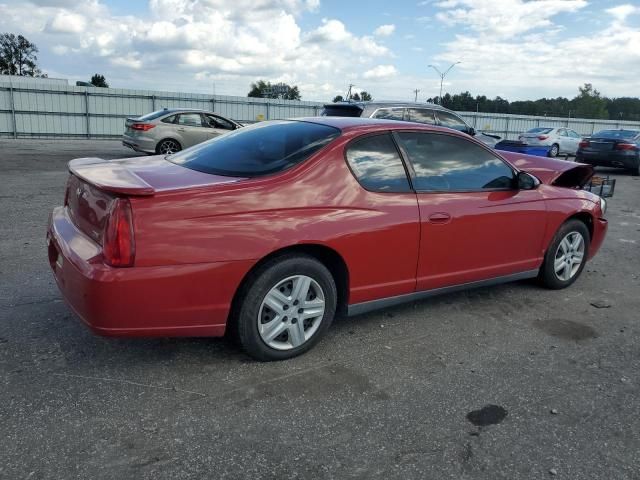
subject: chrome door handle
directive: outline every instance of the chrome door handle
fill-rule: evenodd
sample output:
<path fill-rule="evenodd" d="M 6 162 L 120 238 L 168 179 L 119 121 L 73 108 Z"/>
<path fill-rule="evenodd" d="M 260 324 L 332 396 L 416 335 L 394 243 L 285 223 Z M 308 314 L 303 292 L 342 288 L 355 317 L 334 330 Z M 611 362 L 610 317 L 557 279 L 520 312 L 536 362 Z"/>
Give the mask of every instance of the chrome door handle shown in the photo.
<path fill-rule="evenodd" d="M 443 212 L 432 213 L 428 218 L 429 222 L 431 223 L 442 224 L 447 223 L 451 220 L 451 216 L 447 213 Z"/>

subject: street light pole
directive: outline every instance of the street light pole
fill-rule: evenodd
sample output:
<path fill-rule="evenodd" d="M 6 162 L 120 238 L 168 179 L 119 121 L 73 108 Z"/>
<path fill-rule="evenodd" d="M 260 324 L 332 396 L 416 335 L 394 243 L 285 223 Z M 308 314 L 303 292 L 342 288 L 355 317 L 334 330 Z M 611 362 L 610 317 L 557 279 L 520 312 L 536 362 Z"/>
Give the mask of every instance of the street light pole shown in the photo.
<path fill-rule="evenodd" d="M 442 96 L 443 82 L 445 77 L 452 68 L 456 65 L 462 63 L 459 61 L 450 65 L 449 68 L 442 73 L 436 66 L 430 64 L 430 65 L 427 66 L 430 67 L 434 69 L 440 77 L 441 79 L 440 83 L 440 87 L 439 104 L 442 105 Z"/>

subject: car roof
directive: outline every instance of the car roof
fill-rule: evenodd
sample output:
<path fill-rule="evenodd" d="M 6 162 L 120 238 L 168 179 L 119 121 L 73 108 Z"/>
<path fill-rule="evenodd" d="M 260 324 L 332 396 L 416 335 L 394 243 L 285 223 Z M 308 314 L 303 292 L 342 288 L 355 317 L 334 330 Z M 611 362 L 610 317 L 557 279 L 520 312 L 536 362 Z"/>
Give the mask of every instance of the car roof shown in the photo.
<path fill-rule="evenodd" d="M 368 107 L 376 107 L 380 108 L 389 107 L 397 107 L 412 108 L 410 107 L 429 108 L 434 110 L 449 111 L 451 110 L 433 103 L 423 102 L 409 102 L 386 100 L 374 101 L 346 101 L 330 103 L 325 104 L 325 107 L 330 106 L 346 106 L 353 105 L 362 108 L 363 110 Z"/>
<path fill-rule="evenodd" d="M 359 130 L 404 130 L 406 129 L 445 132 L 449 133 L 453 132 L 462 136 L 464 135 L 456 130 L 444 127 L 413 122 L 363 117 L 342 117 L 322 116 L 320 117 L 314 117 L 294 118 L 290 120 L 307 122 L 330 126 L 339 129 L 344 132 Z"/>

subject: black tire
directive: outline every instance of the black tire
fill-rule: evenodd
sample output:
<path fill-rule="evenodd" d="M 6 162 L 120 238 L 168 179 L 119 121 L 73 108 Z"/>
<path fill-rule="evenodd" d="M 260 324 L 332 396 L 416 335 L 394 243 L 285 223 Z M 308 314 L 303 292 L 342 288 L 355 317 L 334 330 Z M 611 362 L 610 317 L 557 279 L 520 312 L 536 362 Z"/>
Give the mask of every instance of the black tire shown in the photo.
<path fill-rule="evenodd" d="M 560 152 L 559 145 L 554 143 L 549 151 L 549 157 L 551 157 L 553 158 L 558 156 Z"/>
<path fill-rule="evenodd" d="M 156 147 L 156 152 L 159 156 L 161 154 L 165 154 L 175 153 L 183 149 L 181 145 L 177 140 L 171 138 L 167 138 L 159 142 Z M 173 144 L 172 152 L 165 151 L 169 144 Z"/>
<path fill-rule="evenodd" d="M 541 284 L 547 288 L 552 289 L 563 289 L 575 282 L 582 272 L 587 261 L 590 244 L 590 235 L 589 230 L 585 223 L 577 219 L 571 219 L 563 224 L 558 230 L 548 248 L 541 268 L 538 277 Z M 556 274 L 555 267 L 556 256 L 559 252 L 560 244 L 569 234 L 577 233 L 581 235 L 584 243 L 584 250 L 581 264 L 575 273 L 567 280 L 562 279 Z"/>
<path fill-rule="evenodd" d="M 237 300 L 231 320 L 230 331 L 248 355 L 260 361 L 282 360 L 294 357 L 306 352 L 314 346 L 327 331 L 334 318 L 336 310 L 337 296 L 336 284 L 329 270 L 320 262 L 311 256 L 302 254 L 286 254 L 269 260 L 252 272 L 238 293 Z M 297 347 L 286 350 L 279 350 L 268 345 L 262 338 L 258 329 L 258 317 L 263 300 L 269 291 L 287 278 L 296 275 L 304 275 L 313 279 L 320 287 L 324 295 L 325 307 L 324 313 L 314 334 L 302 344 Z"/>

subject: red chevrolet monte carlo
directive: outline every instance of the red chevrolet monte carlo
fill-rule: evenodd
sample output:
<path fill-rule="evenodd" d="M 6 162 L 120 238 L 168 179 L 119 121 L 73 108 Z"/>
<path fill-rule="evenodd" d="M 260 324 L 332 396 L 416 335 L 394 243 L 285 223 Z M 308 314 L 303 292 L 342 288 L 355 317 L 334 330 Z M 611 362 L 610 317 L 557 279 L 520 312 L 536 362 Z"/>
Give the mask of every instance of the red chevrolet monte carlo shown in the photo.
<path fill-rule="evenodd" d="M 355 314 L 458 289 L 536 277 L 548 288 L 559 289 L 571 285 L 603 242 L 607 228 L 604 199 L 580 189 L 593 175 L 591 166 L 492 150 L 470 137 L 448 129 L 395 121 L 327 117 L 261 123 L 232 132 L 173 155 L 106 161 L 94 158 L 71 160 L 64 205 L 53 210 L 48 231 L 48 257 L 58 285 L 69 305 L 96 334 L 115 336 L 220 336 L 230 330 L 250 355 L 261 360 L 285 359 L 308 351 L 328 329 L 336 313 Z"/>

